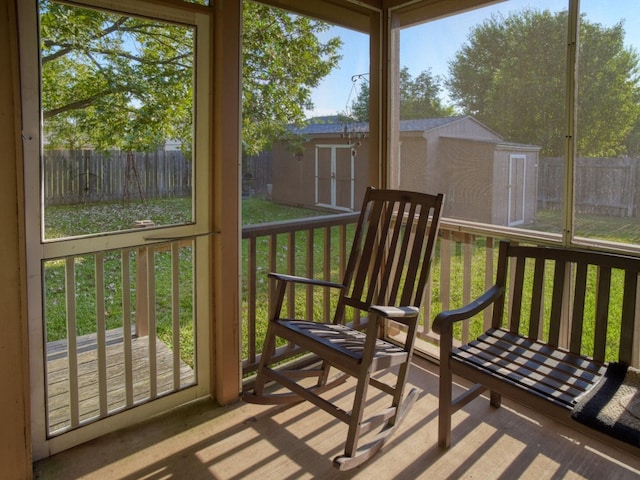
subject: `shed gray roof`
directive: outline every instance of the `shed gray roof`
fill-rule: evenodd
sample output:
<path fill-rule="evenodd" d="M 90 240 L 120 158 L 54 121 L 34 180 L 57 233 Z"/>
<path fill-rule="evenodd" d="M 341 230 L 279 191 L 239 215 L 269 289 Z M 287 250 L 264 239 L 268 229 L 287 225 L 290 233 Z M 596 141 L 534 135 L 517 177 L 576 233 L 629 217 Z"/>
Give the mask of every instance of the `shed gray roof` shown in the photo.
<path fill-rule="evenodd" d="M 465 140 L 477 142 L 484 142 L 507 147 L 534 149 L 541 150 L 540 146 L 504 141 L 499 134 L 495 133 L 489 128 L 468 115 L 447 117 L 415 119 L 409 120 L 401 120 L 399 127 L 401 132 L 426 132 L 447 125 L 462 121 L 471 121 L 476 123 L 495 135 L 498 139 L 457 138 L 457 140 Z M 323 134 L 330 134 L 337 135 L 343 132 L 345 125 L 342 121 L 343 117 L 336 115 L 315 117 L 308 120 L 306 126 L 301 128 L 295 127 L 290 127 L 291 133 L 311 137 Z M 369 129 L 369 122 L 348 123 L 347 129 L 354 131 L 367 132 Z M 442 138 L 454 138 L 445 136 Z"/>
<path fill-rule="evenodd" d="M 291 132 L 295 134 L 311 136 L 321 134 L 338 134 L 343 131 L 344 125 L 338 115 L 333 116 L 315 117 L 308 120 L 306 126 L 302 128 L 291 127 Z M 453 117 L 430 118 L 400 121 L 400 131 L 427 131 L 468 117 L 464 116 L 455 116 Z M 357 122 L 349 124 L 349 128 L 358 131 L 369 131 L 369 122 Z"/>

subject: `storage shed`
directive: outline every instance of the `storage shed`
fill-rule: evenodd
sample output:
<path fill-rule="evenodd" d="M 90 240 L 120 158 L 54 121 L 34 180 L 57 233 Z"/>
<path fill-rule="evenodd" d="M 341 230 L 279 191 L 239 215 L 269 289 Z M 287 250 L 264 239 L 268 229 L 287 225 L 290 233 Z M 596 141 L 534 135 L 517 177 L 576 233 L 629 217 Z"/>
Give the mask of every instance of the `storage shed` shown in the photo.
<path fill-rule="evenodd" d="M 530 223 L 534 220 L 536 211 L 537 166 L 540 147 L 507 142 L 499 135 L 470 116 L 451 117 L 400 121 L 399 161 L 394 174 L 400 188 L 431 193 L 446 193 L 445 216 L 484 223 L 513 226 Z M 351 138 L 346 135 L 338 117 L 323 117 L 310 120 L 305 128 L 292 130 L 304 139 L 296 149 L 289 142 L 277 142 L 273 152 L 273 180 L 272 197 L 274 201 L 300 206 L 348 211 L 356 208 L 366 187 L 368 146 L 367 138 L 358 138 L 358 134 L 368 131 L 368 124 L 362 123 L 348 125 Z"/>
<path fill-rule="evenodd" d="M 352 125 L 353 131 L 358 131 L 361 138 L 344 138 L 344 125 L 337 116 L 311 118 L 304 128 L 293 128 L 292 132 L 304 139 L 301 143 L 294 145 L 286 141 L 276 142 L 273 148 L 272 167 L 272 199 L 277 202 L 291 205 L 340 211 L 352 211 L 359 207 L 367 186 L 369 145 L 366 135 L 368 124 L 362 123 Z"/>

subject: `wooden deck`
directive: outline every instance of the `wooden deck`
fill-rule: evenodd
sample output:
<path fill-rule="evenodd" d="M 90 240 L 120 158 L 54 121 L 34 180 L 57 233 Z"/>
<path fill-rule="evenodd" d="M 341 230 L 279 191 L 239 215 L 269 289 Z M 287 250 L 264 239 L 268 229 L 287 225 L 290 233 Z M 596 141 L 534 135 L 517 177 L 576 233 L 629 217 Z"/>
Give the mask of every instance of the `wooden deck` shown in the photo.
<path fill-rule="evenodd" d="M 122 328 L 106 331 L 106 347 L 105 351 L 106 367 L 106 404 L 108 414 L 122 410 L 150 399 L 149 341 L 149 337 L 131 337 L 130 388 L 126 389 L 127 379 Z M 49 430 L 52 434 L 66 431 L 71 427 L 69 367 L 67 341 L 50 342 L 47 346 L 47 367 Z M 78 395 L 79 422 L 84 423 L 97 419 L 100 414 L 100 399 L 98 365 L 98 352 L 95 334 L 82 336 L 77 339 Z M 160 340 L 156 338 L 156 374 L 157 384 L 155 396 L 174 390 L 173 351 Z M 179 381 L 181 388 L 195 383 L 195 373 L 187 364 L 180 362 Z"/>
<path fill-rule="evenodd" d="M 137 426 L 103 437 L 34 464 L 34 479 L 184 479 L 194 480 L 229 479 L 304 479 L 308 478 L 445 479 L 471 478 L 486 479 L 549 479 L 553 478 L 636 479 L 640 477 L 640 460 L 600 443 L 550 419 L 505 400 L 501 409 L 490 408 L 487 398 L 476 399 L 453 416 L 453 446 L 445 452 L 437 447 L 437 367 L 423 360 L 416 360 L 408 381 L 424 391 L 385 451 L 358 469 L 342 473 L 332 467 L 332 458 L 341 452 L 347 427 L 322 411 L 306 403 L 288 407 L 251 405 L 241 402 L 218 408 L 211 400 L 199 401 Z M 348 383 L 331 394 L 342 401 L 353 391 L 353 383 Z"/>

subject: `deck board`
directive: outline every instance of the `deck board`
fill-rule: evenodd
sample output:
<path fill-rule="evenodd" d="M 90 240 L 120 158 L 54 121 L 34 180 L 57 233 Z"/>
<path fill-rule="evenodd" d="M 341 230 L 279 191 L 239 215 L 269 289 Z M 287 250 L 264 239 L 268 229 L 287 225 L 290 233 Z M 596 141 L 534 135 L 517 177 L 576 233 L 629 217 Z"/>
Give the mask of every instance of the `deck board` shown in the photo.
<path fill-rule="evenodd" d="M 49 343 L 47 347 L 47 395 L 49 431 L 53 434 L 68 430 L 71 426 L 69 400 L 68 362 L 67 342 L 63 340 Z M 90 421 L 99 415 L 98 362 L 96 334 L 78 337 L 78 380 L 79 390 L 80 422 Z M 131 407 L 126 401 L 123 329 L 114 329 L 106 331 L 107 410 L 112 412 Z M 131 337 L 132 353 L 133 405 L 150 399 L 150 374 L 147 360 L 149 352 L 149 337 Z M 156 338 L 157 377 L 157 395 L 173 391 L 173 351 L 160 340 Z M 180 361 L 180 382 L 181 388 L 195 383 L 195 373 L 187 364 Z"/>

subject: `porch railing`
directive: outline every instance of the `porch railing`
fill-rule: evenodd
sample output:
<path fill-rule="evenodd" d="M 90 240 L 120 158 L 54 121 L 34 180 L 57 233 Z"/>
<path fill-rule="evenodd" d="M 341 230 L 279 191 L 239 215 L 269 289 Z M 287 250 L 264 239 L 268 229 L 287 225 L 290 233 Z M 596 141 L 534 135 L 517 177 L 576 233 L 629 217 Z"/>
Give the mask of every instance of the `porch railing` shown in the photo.
<path fill-rule="evenodd" d="M 193 336 L 193 280 L 191 276 L 193 261 L 193 241 L 181 241 L 158 244 L 145 244 L 119 250 L 93 252 L 45 261 L 45 278 L 44 285 L 46 329 L 45 356 L 47 435 L 53 437 L 196 384 Z"/>
<path fill-rule="evenodd" d="M 243 373 L 247 375 L 253 372 L 257 367 L 270 308 L 271 286 L 266 274 L 273 271 L 337 281 L 341 280 L 349 251 L 351 237 L 358 214 L 351 213 L 248 226 L 243 228 L 243 246 L 246 263 L 243 267 Z M 429 283 L 425 293 L 416 348 L 424 354 L 437 356 L 438 336 L 431 332 L 431 321 L 439 311 L 464 305 L 492 284 L 494 277 L 495 238 L 443 222 Z M 284 307 L 286 315 L 292 316 L 296 314 L 328 321 L 331 317 L 335 300 L 329 293 L 305 287 L 289 293 Z M 471 322 L 464 324 L 459 334 L 460 339 L 465 341 L 481 330 L 482 325 L 490 321 L 488 314 L 479 324 Z M 283 360 L 298 353 L 294 345 L 280 345 L 277 356 Z"/>

